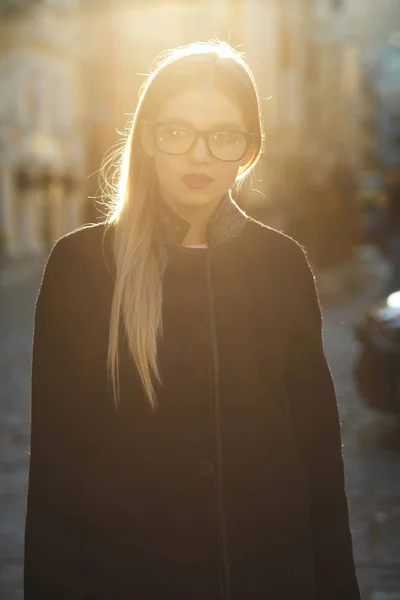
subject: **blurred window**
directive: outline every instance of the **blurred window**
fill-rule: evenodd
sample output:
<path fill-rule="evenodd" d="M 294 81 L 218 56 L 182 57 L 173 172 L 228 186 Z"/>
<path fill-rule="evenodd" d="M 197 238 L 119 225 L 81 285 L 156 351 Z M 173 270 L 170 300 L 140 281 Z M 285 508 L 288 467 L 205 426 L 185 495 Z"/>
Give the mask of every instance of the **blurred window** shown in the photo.
<path fill-rule="evenodd" d="M 315 45 L 312 40 L 308 39 L 306 43 L 306 71 L 309 83 L 310 82 L 316 81 L 318 77 L 318 69 L 319 65 L 318 60 L 318 53 Z"/>
<path fill-rule="evenodd" d="M 53 126 L 56 131 L 65 131 L 71 128 L 72 124 L 72 107 L 73 99 L 72 86 L 73 84 L 71 74 L 68 69 L 59 68 L 54 74 L 52 80 L 52 90 L 51 92 L 53 108 Z"/>
<path fill-rule="evenodd" d="M 39 82 L 38 78 L 37 73 L 34 72 L 29 74 L 26 81 L 25 94 L 25 109 L 26 121 L 28 125 L 34 127 L 38 125 L 40 109 L 40 95 Z"/>
<path fill-rule="evenodd" d="M 280 64 L 281 68 L 290 68 L 294 63 L 294 58 L 293 37 L 291 34 L 287 20 L 282 20 L 280 30 L 279 42 L 279 46 Z"/>

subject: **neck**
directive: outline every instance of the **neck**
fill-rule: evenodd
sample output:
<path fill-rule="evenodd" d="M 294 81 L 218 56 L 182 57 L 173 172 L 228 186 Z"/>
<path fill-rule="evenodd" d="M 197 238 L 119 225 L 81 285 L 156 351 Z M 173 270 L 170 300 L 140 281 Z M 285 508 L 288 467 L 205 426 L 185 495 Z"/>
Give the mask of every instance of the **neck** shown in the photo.
<path fill-rule="evenodd" d="M 220 199 L 212 201 L 203 206 L 197 207 L 187 206 L 174 201 L 163 196 L 163 199 L 176 214 L 190 224 L 190 228 L 181 245 L 199 245 L 207 242 L 207 230 L 208 224 L 211 220 L 220 202 Z"/>

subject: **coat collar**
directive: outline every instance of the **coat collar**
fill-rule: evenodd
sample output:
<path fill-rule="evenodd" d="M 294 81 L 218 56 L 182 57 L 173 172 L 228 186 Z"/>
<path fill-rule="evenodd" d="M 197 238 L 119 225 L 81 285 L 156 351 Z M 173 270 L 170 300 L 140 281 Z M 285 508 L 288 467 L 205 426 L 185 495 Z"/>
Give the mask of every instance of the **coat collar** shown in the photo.
<path fill-rule="evenodd" d="M 207 240 L 209 247 L 215 247 L 220 245 L 233 238 L 240 236 L 248 219 L 228 193 L 221 201 L 214 216 L 210 222 L 207 229 Z M 158 221 L 160 234 L 164 243 L 169 246 L 180 247 L 191 225 L 178 215 L 167 205 L 161 201 L 158 204 Z"/>

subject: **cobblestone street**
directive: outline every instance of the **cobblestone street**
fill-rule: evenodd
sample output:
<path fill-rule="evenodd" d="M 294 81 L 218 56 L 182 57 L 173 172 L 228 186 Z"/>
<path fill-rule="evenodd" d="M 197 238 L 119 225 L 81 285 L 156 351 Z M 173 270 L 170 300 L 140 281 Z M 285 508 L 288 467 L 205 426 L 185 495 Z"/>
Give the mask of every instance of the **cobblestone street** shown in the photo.
<path fill-rule="evenodd" d="M 337 391 L 341 415 L 347 485 L 355 555 L 363 600 L 400 600 L 400 444 L 394 443 L 395 425 L 390 419 L 377 416 L 363 407 L 357 395 L 351 372 L 352 363 L 358 348 L 352 337 L 352 324 L 377 296 L 381 284 L 382 266 L 373 255 L 367 254 L 362 261 L 367 276 L 360 291 L 324 308 L 324 336 L 326 353 L 332 369 Z M 1 393 L 0 440 L 0 600 L 12 600 L 22 597 L 23 541 L 29 438 L 29 384 L 31 341 L 34 304 L 40 275 L 21 272 L 21 276 L 3 277 L 0 286 L 1 317 L 0 386 Z"/>

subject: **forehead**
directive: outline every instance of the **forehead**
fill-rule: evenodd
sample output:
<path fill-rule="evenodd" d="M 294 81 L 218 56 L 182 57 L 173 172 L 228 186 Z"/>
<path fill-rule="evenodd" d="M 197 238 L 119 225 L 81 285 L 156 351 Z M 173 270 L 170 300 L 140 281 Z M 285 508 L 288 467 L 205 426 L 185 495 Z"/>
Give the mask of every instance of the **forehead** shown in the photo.
<path fill-rule="evenodd" d="M 212 129 L 214 125 L 228 123 L 230 127 L 235 126 L 239 129 L 244 129 L 244 121 L 241 109 L 236 101 L 232 100 L 226 95 L 213 88 L 206 88 L 202 89 L 191 89 L 185 90 L 169 98 L 161 107 L 156 117 L 156 120 L 178 121 L 186 121 L 194 127 L 201 129 Z"/>

